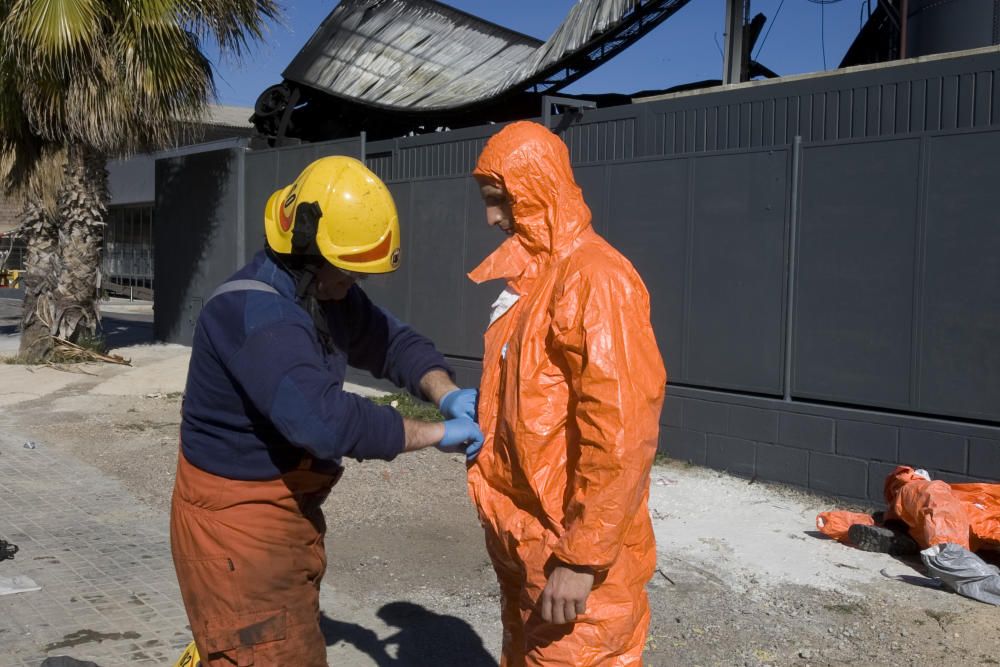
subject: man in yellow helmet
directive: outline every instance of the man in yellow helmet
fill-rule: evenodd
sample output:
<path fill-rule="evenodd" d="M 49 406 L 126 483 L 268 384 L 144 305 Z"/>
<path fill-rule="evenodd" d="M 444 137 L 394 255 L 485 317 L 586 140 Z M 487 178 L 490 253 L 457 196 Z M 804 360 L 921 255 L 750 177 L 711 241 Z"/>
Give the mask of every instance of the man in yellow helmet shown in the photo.
<path fill-rule="evenodd" d="M 181 444 L 171 515 L 171 546 L 179 584 L 203 666 L 309 667 L 327 665 L 325 645 L 319 626 L 319 585 L 325 571 L 324 519 L 320 506 L 342 472 L 341 457 L 391 459 L 400 453 L 432 446 L 474 458 L 484 438 L 474 422 L 476 391 L 455 386 L 449 366 L 431 342 L 371 302 L 355 282 L 365 274 L 393 272 L 400 264 L 399 227 L 394 203 L 386 186 L 358 160 L 333 155 L 310 164 L 293 183 L 272 195 L 264 211 L 267 247 L 208 299 L 198 319 L 182 413 Z M 447 421 L 434 423 L 403 419 L 398 412 L 342 390 L 347 365 L 364 369 L 438 405 Z"/>

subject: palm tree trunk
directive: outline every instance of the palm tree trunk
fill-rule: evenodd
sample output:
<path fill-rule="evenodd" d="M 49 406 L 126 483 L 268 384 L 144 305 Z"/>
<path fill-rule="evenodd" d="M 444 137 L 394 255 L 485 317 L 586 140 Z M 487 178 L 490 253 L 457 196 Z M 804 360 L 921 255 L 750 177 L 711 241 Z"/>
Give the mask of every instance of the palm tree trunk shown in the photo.
<path fill-rule="evenodd" d="M 20 343 L 19 356 L 29 362 L 41 361 L 49 355 L 52 349 L 51 326 L 55 318 L 55 292 L 59 263 L 58 228 L 56 219 L 38 202 L 29 200 L 25 205 L 22 217 L 23 227 L 26 243 L 25 270 L 22 280 L 25 290 L 21 323 L 22 333 Z"/>
<path fill-rule="evenodd" d="M 77 144 L 70 146 L 63 185 L 58 201 L 60 268 L 56 290 L 56 314 L 52 334 L 75 343 L 82 337 L 95 336 L 99 319 L 97 296 L 100 274 L 100 256 L 109 196 L 105 155 L 91 148 Z"/>

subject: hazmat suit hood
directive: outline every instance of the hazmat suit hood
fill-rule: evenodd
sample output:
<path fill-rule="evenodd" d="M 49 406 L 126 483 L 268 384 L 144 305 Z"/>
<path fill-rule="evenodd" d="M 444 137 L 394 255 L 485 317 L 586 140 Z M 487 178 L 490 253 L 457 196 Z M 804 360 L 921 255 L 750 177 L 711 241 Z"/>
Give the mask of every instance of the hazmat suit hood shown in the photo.
<path fill-rule="evenodd" d="M 488 141 L 473 172 L 474 176 L 502 185 L 508 193 L 513 216 L 514 233 L 468 275 L 472 280 L 479 283 L 495 279 L 506 279 L 517 292 L 523 293 L 544 266 L 569 254 L 576 247 L 578 239 L 591 228 L 591 213 L 573 176 L 568 150 L 562 140 L 542 125 L 533 122 L 521 121 L 507 126 Z"/>

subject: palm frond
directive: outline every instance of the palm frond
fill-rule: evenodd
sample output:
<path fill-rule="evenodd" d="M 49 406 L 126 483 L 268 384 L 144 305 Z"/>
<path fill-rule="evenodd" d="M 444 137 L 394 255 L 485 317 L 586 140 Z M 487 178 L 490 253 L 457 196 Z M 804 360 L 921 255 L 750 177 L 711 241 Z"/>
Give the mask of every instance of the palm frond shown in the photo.
<path fill-rule="evenodd" d="M 230 54 L 238 60 L 246 54 L 251 43 L 261 39 L 266 35 L 268 23 L 280 21 L 281 9 L 279 3 L 272 0 L 177 0 L 176 5 L 178 14 L 187 28 L 201 39 L 210 39 L 216 42 L 223 54 Z"/>
<path fill-rule="evenodd" d="M 73 61 L 100 47 L 108 18 L 105 5 L 101 0 L 16 0 L 5 18 L 4 38 L 8 52 L 12 53 L 19 66 L 28 68 L 53 67 L 65 70 L 70 67 Z"/>

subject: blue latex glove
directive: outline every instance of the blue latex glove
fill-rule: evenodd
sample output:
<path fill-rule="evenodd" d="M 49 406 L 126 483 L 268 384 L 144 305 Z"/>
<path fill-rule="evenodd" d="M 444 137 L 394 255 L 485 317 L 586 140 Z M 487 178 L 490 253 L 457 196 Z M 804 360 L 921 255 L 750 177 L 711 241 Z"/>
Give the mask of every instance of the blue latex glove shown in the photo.
<path fill-rule="evenodd" d="M 444 422 L 445 433 L 437 448 L 442 451 L 450 453 L 464 452 L 468 461 L 473 461 L 482 447 L 484 440 L 484 436 L 476 423 L 467 417 L 461 417 Z"/>
<path fill-rule="evenodd" d="M 439 409 L 446 419 L 456 419 L 462 417 L 467 417 L 475 422 L 477 409 L 478 391 L 469 387 L 464 389 L 455 389 L 445 395 L 441 401 Z"/>

